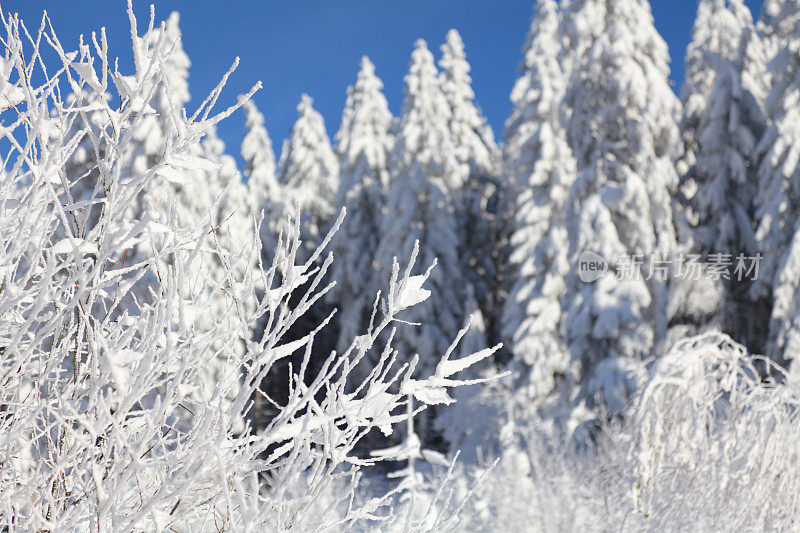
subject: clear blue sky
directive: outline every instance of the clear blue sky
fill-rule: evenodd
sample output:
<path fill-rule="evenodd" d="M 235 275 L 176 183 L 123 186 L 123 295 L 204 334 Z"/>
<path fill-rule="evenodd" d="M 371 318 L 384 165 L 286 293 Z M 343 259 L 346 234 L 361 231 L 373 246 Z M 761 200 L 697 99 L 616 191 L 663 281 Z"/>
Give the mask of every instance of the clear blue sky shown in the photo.
<path fill-rule="evenodd" d="M 422 36 L 436 55 L 448 29 L 455 28 L 462 34 L 471 66 L 477 100 L 498 136 L 511 107 L 507 97 L 514 81 L 534 4 L 533 0 L 277 0 L 265 1 L 155 0 L 157 20 L 164 20 L 173 9 L 180 12 L 184 47 L 193 63 L 190 81 L 193 104 L 199 104 L 237 55 L 241 58 L 240 67 L 230 81 L 221 103 L 227 105 L 259 79 L 265 86 L 254 98 L 264 114 L 277 153 L 296 116 L 295 107 L 303 91 L 314 97 L 315 107 L 322 113 L 331 136 L 338 128 L 346 87 L 355 80 L 359 58 L 365 54 L 371 58 L 383 82 L 392 113 L 398 114 L 402 103 L 403 81 L 414 40 Z M 120 57 L 120 65 L 128 68 L 132 62 L 124 0 L 7 0 L 1 3 L 5 11 L 19 12 L 29 27 L 37 27 L 42 10 L 46 9 L 63 44 L 76 49 L 78 35 L 106 26 L 112 54 Z M 696 8 L 695 0 L 651 0 L 657 29 L 668 43 L 672 60 L 672 77 L 678 88 L 683 78 L 683 58 L 690 35 Z M 244 119 L 241 113 L 228 118 L 219 128 L 231 154 L 238 157 L 238 145 L 244 133 Z M 150 1 L 134 0 L 134 8 L 141 25 L 146 25 Z M 746 0 L 757 17 L 763 0 Z"/>

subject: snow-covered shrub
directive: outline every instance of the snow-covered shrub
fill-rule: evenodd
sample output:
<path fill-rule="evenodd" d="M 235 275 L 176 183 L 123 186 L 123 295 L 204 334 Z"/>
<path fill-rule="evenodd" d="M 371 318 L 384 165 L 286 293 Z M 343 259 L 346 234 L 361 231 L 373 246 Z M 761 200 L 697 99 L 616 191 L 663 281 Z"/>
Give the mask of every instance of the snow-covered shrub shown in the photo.
<path fill-rule="evenodd" d="M 526 434 L 524 440 L 507 447 L 502 453 L 494 467 L 485 474 L 488 464 L 456 478 L 465 491 L 469 489 L 468 480 L 477 479 L 476 485 L 461 514 L 463 530 L 479 532 L 490 531 L 606 531 L 620 514 L 619 508 L 630 507 L 615 487 L 601 483 L 600 464 L 586 457 L 573 455 L 569 446 L 562 441 L 544 439 L 535 432 Z M 616 477 L 609 480 L 619 485 Z"/>
<path fill-rule="evenodd" d="M 376 461 L 356 457 L 352 448 L 375 427 L 385 433 L 408 418 L 407 398 L 414 398 L 419 407 L 452 402 L 447 390 L 466 383 L 452 376 L 493 353 L 492 348 L 452 361 L 455 344 L 441 356 L 432 376 L 411 378 L 417 359 L 399 364 L 390 343 L 377 347 L 378 337 L 392 339 L 395 321 L 430 295 L 422 286 L 430 273 L 411 276 L 417 249 L 402 274 L 395 261 L 380 317 L 343 352 L 326 355 L 317 375 L 307 372 L 319 329 L 288 343 L 283 336 L 331 287 L 322 284 L 333 258 L 322 254 L 332 234 L 302 263 L 299 221 L 279 237 L 272 264 L 261 266 L 256 218 L 248 242 L 233 242 L 217 218 L 220 194 L 205 214 L 181 217 L 180 197 L 172 186 L 220 171 L 217 148 L 197 149 L 201 139 L 212 137 L 215 125 L 245 103 L 257 86 L 226 111 L 211 113 L 230 72 L 193 113 L 174 100 L 168 66 L 176 46 L 159 46 L 170 36 L 165 24 L 156 29 L 152 10 L 146 39 L 140 37 L 129 0 L 135 71 L 125 76 L 110 58 L 104 29 L 73 52 L 64 49 L 46 18 L 32 35 L 17 17 L 3 14 L 2 142 L 4 167 L 0 179 L 0 522 L 9 530 L 165 530 L 308 531 L 344 529 L 360 521 L 391 520 L 391 494 L 360 501 L 355 497 L 362 467 Z M 261 387 L 273 364 L 297 352 L 302 354 L 300 367 L 290 367 L 288 401 L 276 405 Z M 256 396 L 274 404 L 276 414 L 258 434 L 246 423 Z M 156 96 L 163 144 L 141 158 L 142 128 L 152 124 Z M 372 348 L 383 351 L 373 371 L 353 388 L 347 378 L 359 359 Z M 89 171 L 73 172 L 76 149 L 88 150 Z M 454 514 L 439 510 L 433 525 L 446 527 Z M 58 69 L 44 68 L 43 54 L 56 54 Z M 207 366 L 223 361 L 209 385 Z M 131 216 L 131 207 L 144 199 L 146 208 Z M 253 329 L 257 323 L 266 329 L 256 342 Z M 430 517 L 407 524 L 413 530 Z"/>
<path fill-rule="evenodd" d="M 682 341 L 651 366 L 646 382 L 625 407 L 623 416 L 596 425 L 596 446 L 575 450 L 567 437 L 547 432 L 548 420 L 521 422 L 495 468 L 482 478 L 460 516 L 465 530 L 474 531 L 644 531 L 783 531 L 795 529 L 800 516 L 800 501 L 797 496 L 800 483 L 800 425 L 798 421 L 800 387 L 779 368 L 761 356 L 748 355 L 743 347 L 721 333 L 708 333 Z M 470 475 L 456 477 L 459 483 L 466 483 Z"/>
<path fill-rule="evenodd" d="M 799 388 L 796 382 L 786 381 L 784 371 L 763 357 L 747 355 L 744 348 L 720 333 L 708 333 L 679 343 L 654 365 L 650 380 L 633 406 L 631 416 L 632 457 L 635 470 L 635 497 L 638 511 L 663 525 L 705 523 L 708 528 L 718 527 L 721 519 L 732 529 L 778 530 L 790 528 L 800 515 L 800 503 L 796 497 L 799 479 L 797 465 L 800 460 L 800 427 L 798 423 Z"/>

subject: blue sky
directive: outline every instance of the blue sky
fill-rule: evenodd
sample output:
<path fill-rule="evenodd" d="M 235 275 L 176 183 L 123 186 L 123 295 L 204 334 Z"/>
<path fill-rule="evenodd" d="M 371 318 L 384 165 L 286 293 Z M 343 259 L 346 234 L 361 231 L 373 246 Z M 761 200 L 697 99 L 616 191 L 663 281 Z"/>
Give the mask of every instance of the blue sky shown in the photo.
<path fill-rule="evenodd" d="M 520 52 L 533 10 L 533 0 L 284 0 L 259 1 L 155 0 L 157 20 L 165 19 L 173 9 L 180 12 L 184 47 L 193 63 L 190 81 L 193 103 L 199 104 L 238 54 L 241 65 L 229 82 L 221 104 L 229 104 L 259 79 L 265 86 L 254 98 L 264 115 L 277 152 L 296 117 L 295 107 L 303 91 L 314 97 L 315 107 L 322 113 L 331 136 L 338 128 L 346 87 L 355 80 L 359 59 L 364 53 L 372 59 L 383 82 L 392 113 L 398 114 L 402 103 L 403 81 L 414 40 L 422 36 L 436 53 L 448 29 L 455 28 L 462 34 L 471 66 L 477 100 L 498 136 L 511 107 L 508 98 L 521 56 Z M 129 69 L 132 62 L 124 0 L 7 0 L 1 4 L 5 11 L 19 12 L 29 27 L 37 27 L 42 11 L 46 9 L 63 44 L 76 48 L 78 35 L 106 26 L 112 54 L 120 57 L 120 65 Z M 683 78 L 683 57 L 690 35 L 696 8 L 695 0 L 651 0 L 657 28 L 669 45 L 672 62 L 672 78 L 678 88 Z M 245 132 L 242 113 L 232 116 L 219 127 L 232 155 L 238 156 L 238 145 Z M 146 24 L 150 1 L 134 0 L 134 8 L 141 25 Z M 746 0 L 756 17 L 763 0 Z"/>

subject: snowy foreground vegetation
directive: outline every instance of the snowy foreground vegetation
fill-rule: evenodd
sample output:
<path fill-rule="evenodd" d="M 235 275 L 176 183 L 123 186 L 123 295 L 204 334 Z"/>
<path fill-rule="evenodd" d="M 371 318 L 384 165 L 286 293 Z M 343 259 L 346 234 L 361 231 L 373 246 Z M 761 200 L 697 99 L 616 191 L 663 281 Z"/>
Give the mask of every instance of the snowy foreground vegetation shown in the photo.
<path fill-rule="evenodd" d="M 3 11 L 0 92 L 0 526 L 7 531 L 327 531 L 796 530 L 800 525 L 800 370 L 792 363 L 800 346 L 800 7 L 796 0 L 768 0 L 757 24 L 741 0 L 700 0 L 680 99 L 669 88 L 668 53 L 645 0 L 538 0 L 512 99 L 514 108 L 499 144 L 475 102 L 464 45 L 455 29 L 447 33 L 438 66 L 424 41 L 414 43 L 401 116 L 392 117 L 373 63 L 363 58 L 333 146 L 309 96 L 300 98 L 297 121 L 276 162 L 264 117 L 250 99 L 260 84 L 226 110 L 216 103 L 236 62 L 206 98 L 189 100 L 189 59 L 182 49 L 177 13 L 159 24 L 153 8 L 142 29 L 129 2 L 132 51 L 109 51 L 105 30 L 62 44 L 46 16 L 32 26 Z M 214 129 L 220 120 L 245 119 L 241 172 Z M 587 279 L 581 258 L 589 250 L 608 270 Z M 133 71 L 120 72 L 114 53 L 133 53 Z M 744 256 L 761 258 L 741 277 Z"/>

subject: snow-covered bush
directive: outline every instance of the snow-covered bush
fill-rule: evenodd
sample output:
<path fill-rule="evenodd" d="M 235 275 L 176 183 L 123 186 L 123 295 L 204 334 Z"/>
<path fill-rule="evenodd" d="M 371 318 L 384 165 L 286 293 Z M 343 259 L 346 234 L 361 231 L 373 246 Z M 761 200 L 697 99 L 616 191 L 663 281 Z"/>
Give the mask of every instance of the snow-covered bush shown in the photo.
<path fill-rule="evenodd" d="M 787 381 L 784 371 L 763 357 L 749 355 L 728 337 L 718 333 L 709 333 L 678 343 L 667 355 L 656 362 L 649 382 L 632 407 L 630 434 L 635 475 L 634 492 L 637 510 L 653 521 L 672 528 L 677 524 L 705 524 L 705 529 L 718 527 L 721 519 L 732 530 L 790 530 L 800 514 L 800 504 L 796 496 L 800 476 L 796 466 L 800 460 L 800 427 L 798 423 L 800 388 L 796 382 Z"/>
<path fill-rule="evenodd" d="M 496 467 L 482 479 L 460 516 L 469 531 L 611 531 L 712 531 L 783 531 L 795 529 L 800 513 L 797 490 L 800 485 L 800 426 L 798 422 L 800 387 L 764 357 L 748 355 L 743 348 L 721 333 L 709 333 L 682 341 L 650 368 L 648 380 L 625 408 L 623 417 L 596 426 L 596 447 L 576 451 L 568 440 L 540 430 L 548 421 L 532 421 L 519 426 L 502 453 Z M 456 477 L 463 484 L 470 477 Z"/>
<path fill-rule="evenodd" d="M 260 264 L 259 220 L 253 217 L 249 242 L 234 242 L 218 217 L 222 191 L 204 213 L 182 217 L 176 185 L 225 170 L 216 147 L 197 149 L 202 138 L 212 138 L 215 125 L 245 103 L 258 86 L 225 111 L 212 112 L 229 73 L 192 114 L 173 98 L 169 66 L 178 45 L 161 46 L 172 35 L 151 16 L 145 38 L 140 37 L 130 0 L 128 4 L 135 70 L 126 76 L 111 59 L 104 30 L 71 52 L 62 46 L 46 17 L 32 34 L 17 17 L 3 14 L 2 102 L 4 164 L 0 183 L 0 524 L 11 530 L 271 530 L 315 531 L 346 528 L 360 521 L 391 520 L 391 494 L 363 500 L 355 498 L 362 467 L 376 461 L 355 457 L 352 447 L 375 427 L 386 434 L 417 411 L 405 411 L 410 397 L 421 407 L 452 402 L 447 390 L 466 383 L 453 375 L 492 354 L 492 348 L 452 361 L 455 344 L 441 356 L 432 376 L 411 378 L 417 359 L 399 364 L 390 343 L 376 347 L 378 337 L 392 339 L 395 321 L 430 294 L 422 287 L 429 274 L 411 276 L 417 249 L 402 273 L 395 261 L 380 317 L 342 353 L 329 353 L 315 376 L 306 372 L 319 329 L 289 343 L 282 339 L 291 326 L 329 291 L 322 283 L 333 258 L 322 254 L 332 234 L 302 263 L 299 221 L 279 237 L 272 265 Z M 301 366 L 290 368 L 288 401 L 278 405 L 266 395 L 263 380 L 275 362 L 301 352 Z M 354 387 L 347 384 L 351 368 L 373 347 L 383 352 L 372 372 Z M 265 428 L 255 433 L 247 420 L 258 395 L 277 409 Z M 453 508 L 433 507 L 422 519 L 407 524 L 412 531 L 422 523 L 444 528 L 454 519 Z M 157 113 L 162 143 L 141 158 L 142 130 Z M 75 173 L 74 158 L 77 149 L 89 151 L 80 158 L 90 168 Z M 44 68 L 46 54 L 55 54 L 58 69 Z M 253 333 L 256 323 L 266 328 L 257 340 Z M 207 366 L 218 365 L 210 384 Z M 131 216 L 131 205 L 146 206 Z"/>

